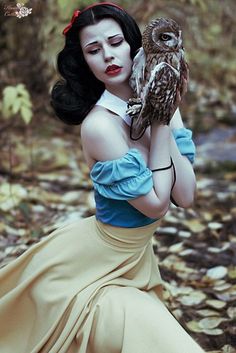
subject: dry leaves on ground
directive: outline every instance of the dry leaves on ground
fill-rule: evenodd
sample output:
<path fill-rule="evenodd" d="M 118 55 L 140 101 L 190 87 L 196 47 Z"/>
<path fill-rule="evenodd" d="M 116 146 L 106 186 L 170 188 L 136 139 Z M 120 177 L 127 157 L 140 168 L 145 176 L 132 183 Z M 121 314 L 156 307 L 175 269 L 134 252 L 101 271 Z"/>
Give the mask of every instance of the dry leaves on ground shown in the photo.
<path fill-rule="evenodd" d="M 160 224 L 153 239 L 153 244 L 165 286 L 165 301 L 171 311 L 191 335 L 209 352 L 235 353 L 236 341 L 236 208 L 235 202 L 236 175 L 233 171 L 212 178 L 198 172 L 198 193 L 194 207 L 186 210 L 173 206 Z M 25 141 L 22 135 L 15 133 L 14 143 L 11 147 L 11 168 L 9 168 L 9 153 L 6 143 L 3 147 L 4 157 L 0 162 L 0 259 L 3 266 L 18 256 L 34 243 L 65 222 L 94 214 L 95 208 L 91 181 L 78 144 L 77 135 L 59 135 L 51 139 L 39 138 Z"/>

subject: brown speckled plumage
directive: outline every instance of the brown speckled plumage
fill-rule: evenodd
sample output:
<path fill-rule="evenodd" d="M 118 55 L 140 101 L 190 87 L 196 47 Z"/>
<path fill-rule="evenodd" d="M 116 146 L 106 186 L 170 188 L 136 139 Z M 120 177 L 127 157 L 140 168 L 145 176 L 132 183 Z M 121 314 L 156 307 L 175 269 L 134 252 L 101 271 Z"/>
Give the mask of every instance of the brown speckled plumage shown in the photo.
<path fill-rule="evenodd" d="M 142 38 L 142 45 L 134 59 L 131 77 L 130 78 L 130 84 L 135 94 L 135 98 L 129 100 L 128 105 L 128 113 L 133 117 L 133 121 L 131 131 L 131 137 L 135 139 L 139 138 L 150 124 L 156 119 L 164 124 L 169 124 L 173 108 L 175 102 L 177 89 L 182 90 L 183 80 L 187 75 L 187 64 L 184 58 L 184 50 L 182 44 L 182 39 L 180 27 L 174 20 L 166 18 L 160 18 L 150 22 L 144 30 Z"/>

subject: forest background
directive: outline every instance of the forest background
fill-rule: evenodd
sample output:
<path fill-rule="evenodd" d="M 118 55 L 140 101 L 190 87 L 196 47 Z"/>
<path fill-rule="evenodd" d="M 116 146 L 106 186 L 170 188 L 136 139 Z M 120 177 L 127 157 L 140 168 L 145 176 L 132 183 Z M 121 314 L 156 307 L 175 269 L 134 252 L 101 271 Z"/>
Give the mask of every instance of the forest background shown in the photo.
<path fill-rule="evenodd" d="M 152 19 L 163 16 L 175 19 L 182 27 L 187 60 L 190 68 L 189 90 L 180 107 L 186 126 L 192 129 L 197 147 L 197 156 L 195 165 L 198 187 L 195 204 L 191 209 L 182 210 L 172 206 L 153 238 L 153 245 L 166 287 L 165 302 L 184 327 L 208 352 L 227 353 L 236 352 L 236 189 L 236 50 L 235 23 L 236 4 L 234 0 L 124 0 L 115 2 L 124 7 L 137 21 L 141 29 Z M 63 125 L 55 116 L 50 104 L 50 89 L 59 78 L 56 68 L 56 58 L 64 43 L 62 31 L 69 21 L 74 10 L 90 4 L 90 1 L 36 0 L 23 1 L 17 8 L 15 1 L 0 1 L 0 90 L 0 260 L 2 265 L 7 264 L 62 223 L 94 214 L 93 190 L 88 171 L 83 159 L 79 137 L 80 127 Z M 17 17 L 14 12 L 24 5 L 31 10 L 27 17 Z"/>

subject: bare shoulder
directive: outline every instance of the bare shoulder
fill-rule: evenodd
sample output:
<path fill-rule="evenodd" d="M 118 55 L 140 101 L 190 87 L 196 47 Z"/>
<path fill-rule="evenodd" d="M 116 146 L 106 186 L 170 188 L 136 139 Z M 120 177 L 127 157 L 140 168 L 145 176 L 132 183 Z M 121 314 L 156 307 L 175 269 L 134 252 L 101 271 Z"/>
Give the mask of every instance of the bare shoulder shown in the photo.
<path fill-rule="evenodd" d="M 99 106 L 95 106 L 87 116 L 83 122 L 81 126 L 81 134 L 82 144 L 86 159 L 97 161 L 100 160 L 110 160 L 122 157 L 128 150 L 128 147 L 124 139 L 123 139 L 121 127 L 119 123 L 116 118 L 116 116 L 104 108 Z"/>

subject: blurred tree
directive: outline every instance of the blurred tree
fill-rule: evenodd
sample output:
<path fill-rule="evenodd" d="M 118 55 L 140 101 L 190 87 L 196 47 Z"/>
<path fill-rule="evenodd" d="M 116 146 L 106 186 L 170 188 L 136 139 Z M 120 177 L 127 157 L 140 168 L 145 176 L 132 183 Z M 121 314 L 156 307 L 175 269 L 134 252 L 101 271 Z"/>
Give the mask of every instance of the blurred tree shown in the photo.
<path fill-rule="evenodd" d="M 188 97 L 188 103 L 184 109 L 192 127 L 201 126 L 211 126 L 212 121 L 223 121 L 232 124 L 235 120 L 235 101 L 236 71 L 235 50 L 236 44 L 234 32 L 236 20 L 234 14 L 236 10 L 236 4 L 234 0 L 180 0 L 121 0 L 116 2 L 125 8 L 139 23 L 141 30 L 148 21 L 157 17 L 166 16 L 177 20 L 183 29 L 187 57 L 190 67 L 190 91 Z M 27 6 L 32 8 L 32 14 L 20 19 L 16 17 L 1 16 L 1 28 L 0 47 L 1 51 L 0 66 L 0 85 L 2 89 L 7 85 L 15 85 L 19 83 L 24 83 L 32 96 L 36 110 L 45 105 L 45 96 L 49 97 L 50 88 L 57 78 L 56 63 L 57 53 L 63 48 L 64 38 L 61 32 L 71 18 L 74 9 L 82 8 L 93 1 L 82 0 L 78 1 L 70 0 L 66 1 L 62 0 L 45 1 L 39 0 L 23 1 Z M 196 116 L 203 121 L 200 125 Z M 206 114 L 209 122 L 204 121 Z M 39 94 L 44 98 L 40 100 Z M 210 123 L 208 119 L 211 114 Z"/>
<path fill-rule="evenodd" d="M 38 1 L 32 0 L 29 7 L 33 7 L 33 13 L 26 17 L 20 18 L 20 19 L 14 16 L 2 16 L 1 30 L 3 34 L 0 41 L 1 53 L 0 66 L 5 69 L 1 71 L 1 85 L 14 84 L 21 82 L 25 83 L 28 89 L 38 93 L 44 91 L 48 80 L 44 74 L 44 63 L 41 59 L 42 44 L 40 43 L 38 35 L 41 27 L 41 19 L 45 10 L 43 6 L 39 6 Z M 8 6 L 13 6 L 11 5 L 6 2 Z"/>

